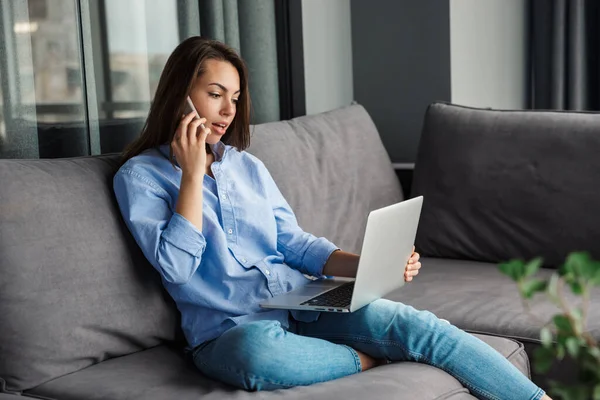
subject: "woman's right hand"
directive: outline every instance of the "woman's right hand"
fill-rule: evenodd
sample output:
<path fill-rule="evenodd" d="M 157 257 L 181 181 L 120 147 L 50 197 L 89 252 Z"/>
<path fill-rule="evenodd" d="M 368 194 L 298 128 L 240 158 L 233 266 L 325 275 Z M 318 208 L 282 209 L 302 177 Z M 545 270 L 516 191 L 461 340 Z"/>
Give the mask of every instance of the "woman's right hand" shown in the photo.
<path fill-rule="evenodd" d="M 209 128 L 202 129 L 199 125 L 207 122 L 205 118 L 196 119 L 196 113 L 192 112 L 183 117 L 180 122 L 171 143 L 172 149 L 183 175 L 194 177 L 200 176 L 201 177 L 205 174 L 207 157 L 206 150 L 206 138 L 210 132 Z"/>

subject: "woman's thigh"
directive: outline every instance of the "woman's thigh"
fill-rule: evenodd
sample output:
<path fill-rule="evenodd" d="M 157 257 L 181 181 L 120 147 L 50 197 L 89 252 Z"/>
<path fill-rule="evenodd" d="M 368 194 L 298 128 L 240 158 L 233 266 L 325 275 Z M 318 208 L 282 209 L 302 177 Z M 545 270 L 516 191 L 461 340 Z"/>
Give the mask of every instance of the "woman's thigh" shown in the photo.
<path fill-rule="evenodd" d="M 361 368 L 357 353 L 350 347 L 315 338 L 295 334 L 285 330 L 278 321 L 265 321 L 253 322 L 236 326 L 223 333 L 220 337 L 201 346 L 193 352 L 194 363 L 202 373 L 214 379 L 248 390 L 271 390 L 311 384 L 330 380 L 359 372 Z"/>
<path fill-rule="evenodd" d="M 430 346 L 430 340 L 439 335 L 449 335 L 448 331 L 457 330 L 457 328 L 438 318 L 430 312 L 417 310 L 411 306 L 396 302 L 380 299 L 352 313 L 322 313 L 317 321 L 307 323 L 298 321 L 296 332 L 300 335 L 322 339 L 340 344 L 344 344 L 377 358 L 384 358 L 396 361 L 414 361 L 421 348 Z"/>

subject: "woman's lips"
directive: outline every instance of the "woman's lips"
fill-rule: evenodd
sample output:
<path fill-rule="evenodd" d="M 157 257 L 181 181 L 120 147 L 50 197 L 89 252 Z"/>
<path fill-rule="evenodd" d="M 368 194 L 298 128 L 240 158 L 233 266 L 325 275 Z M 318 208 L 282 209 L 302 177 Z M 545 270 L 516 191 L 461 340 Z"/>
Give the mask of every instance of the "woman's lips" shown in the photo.
<path fill-rule="evenodd" d="M 218 134 L 223 135 L 226 133 L 227 127 L 228 126 L 223 127 L 214 123 L 213 123 L 211 127 L 212 132 Z"/>

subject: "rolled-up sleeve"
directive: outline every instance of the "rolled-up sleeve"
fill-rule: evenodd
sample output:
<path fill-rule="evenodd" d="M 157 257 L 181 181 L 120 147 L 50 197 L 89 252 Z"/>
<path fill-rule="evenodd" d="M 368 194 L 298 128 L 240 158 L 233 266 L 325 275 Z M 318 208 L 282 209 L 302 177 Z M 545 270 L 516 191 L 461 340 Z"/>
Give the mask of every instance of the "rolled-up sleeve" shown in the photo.
<path fill-rule="evenodd" d="M 260 169 L 263 181 L 272 206 L 277 226 L 277 248 L 284 256 L 286 264 L 296 269 L 305 274 L 314 276 L 321 277 L 324 266 L 329 257 L 335 250 L 340 250 L 337 246 L 327 239 L 323 237 L 318 237 L 304 231 L 299 225 L 295 215 L 290 206 L 280 191 L 266 167 L 260 162 Z"/>
<path fill-rule="evenodd" d="M 196 271 L 200 264 L 202 255 L 206 246 L 206 241 L 201 231 L 180 214 L 172 212 L 169 203 L 169 196 L 167 192 L 146 178 L 132 170 L 122 169 L 117 172 L 113 180 L 113 187 L 121 213 L 126 224 L 145 256 L 166 281 L 175 284 L 182 284 L 187 283 Z"/>

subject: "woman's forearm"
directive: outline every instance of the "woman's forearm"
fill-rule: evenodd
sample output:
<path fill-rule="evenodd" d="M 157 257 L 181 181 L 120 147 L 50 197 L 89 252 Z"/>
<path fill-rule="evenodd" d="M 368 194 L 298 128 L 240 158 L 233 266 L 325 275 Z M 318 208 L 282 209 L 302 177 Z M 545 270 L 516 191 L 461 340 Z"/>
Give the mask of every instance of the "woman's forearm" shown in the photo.
<path fill-rule="evenodd" d="M 332 252 L 323 269 L 323 275 L 343 277 L 356 277 L 357 268 L 358 268 L 359 255 L 339 250 Z"/>
<path fill-rule="evenodd" d="M 184 174 L 181 180 L 179 195 L 176 207 L 176 212 L 180 214 L 201 231 L 202 229 L 203 203 L 203 183 L 204 175 L 187 176 Z"/>

